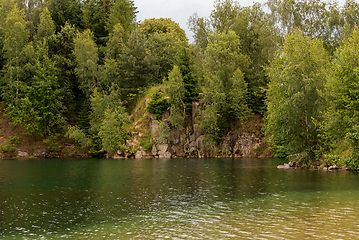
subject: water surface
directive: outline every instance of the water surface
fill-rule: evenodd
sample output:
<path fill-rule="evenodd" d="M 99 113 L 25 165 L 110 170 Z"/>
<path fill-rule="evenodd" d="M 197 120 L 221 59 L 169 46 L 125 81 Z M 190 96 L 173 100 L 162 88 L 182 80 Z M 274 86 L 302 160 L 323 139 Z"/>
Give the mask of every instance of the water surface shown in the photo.
<path fill-rule="evenodd" d="M 48 160 L 0 160 L 0 239 L 189 239 L 356 239 L 359 231 L 359 174 L 344 172 L 332 172 L 305 170 L 291 170 L 277 169 L 276 165 L 284 163 L 284 159 L 159 159 L 137 160 L 89 159 Z"/>

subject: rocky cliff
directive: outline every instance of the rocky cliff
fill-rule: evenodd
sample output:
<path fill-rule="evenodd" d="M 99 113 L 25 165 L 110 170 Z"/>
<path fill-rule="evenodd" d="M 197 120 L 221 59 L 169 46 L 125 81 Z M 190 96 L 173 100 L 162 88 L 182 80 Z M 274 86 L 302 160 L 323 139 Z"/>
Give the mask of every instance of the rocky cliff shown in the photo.
<path fill-rule="evenodd" d="M 132 138 L 126 142 L 127 151 L 118 150 L 116 154 L 108 157 L 119 158 L 127 158 L 131 157 L 140 158 L 178 158 L 191 157 L 195 158 L 216 157 L 271 157 L 267 144 L 263 141 L 264 137 L 262 130 L 262 116 L 258 115 L 251 117 L 245 124 L 236 127 L 226 134 L 221 143 L 217 144 L 210 144 L 206 141 L 206 137 L 197 126 L 199 103 L 193 101 L 192 115 L 186 122 L 185 127 L 181 129 L 175 128 L 166 129 L 168 137 L 163 141 L 159 141 L 163 133 L 163 124 L 166 125 L 167 120 L 169 113 L 165 113 L 161 121 L 157 121 L 154 116 L 143 111 L 139 115 L 140 109 L 131 117 L 134 122 L 133 127 L 130 132 Z M 151 145 L 145 147 L 142 143 L 145 138 L 149 139 Z"/>

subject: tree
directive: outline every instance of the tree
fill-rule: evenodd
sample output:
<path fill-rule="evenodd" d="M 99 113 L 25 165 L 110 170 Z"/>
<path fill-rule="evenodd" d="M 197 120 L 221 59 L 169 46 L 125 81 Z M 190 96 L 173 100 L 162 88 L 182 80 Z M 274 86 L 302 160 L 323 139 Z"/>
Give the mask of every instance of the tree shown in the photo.
<path fill-rule="evenodd" d="M 175 64 L 182 47 L 182 42 L 175 38 L 172 34 L 168 33 L 158 33 L 156 32 L 151 34 L 148 38 L 148 49 L 151 57 L 157 67 L 153 74 L 153 78 L 151 82 L 159 84 L 162 83 L 163 80 L 168 78 L 168 74 L 173 68 Z"/>
<path fill-rule="evenodd" d="M 143 34 L 148 37 L 153 34 L 155 33 L 164 34 L 171 34 L 176 40 L 174 41 L 181 41 L 185 43 L 188 41 L 184 30 L 180 27 L 178 23 L 175 22 L 169 18 L 158 18 L 160 19 L 150 18 L 152 19 L 147 19 L 142 22 L 140 26 L 140 28 Z"/>
<path fill-rule="evenodd" d="M 48 44 L 48 40 L 55 32 L 55 25 L 51 17 L 51 15 L 48 9 L 46 7 L 41 14 L 40 17 L 40 22 L 37 30 L 37 34 L 36 37 L 37 41 L 45 40 L 46 44 Z"/>
<path fill-rule="evenodd" d="M 114 28 L 118 23 L 121 26 L 126 34 L 130 34 L 131 32 L 135 27 L 135 23 L 137 11 L 136 12 L 137 7 L 134 6 L 134 1 L 130 0 L 115 0 L 112 4 L 111 9 L 106 25 L 109 32 L 112 33 L 114 29 Z"/>
<path fill-rule="evenodd" d="M 112 153 L 120 148 L 124 148 L 125 144 L 126 136 L 123 126 L 129 121 L 129 117 L 123 106 L 119 96 L 118 95 L 118 91 L 114 88 L 110 88 L 110 94 L 106 95 L 101 94 L 95 89 L 90 99 L 91 101 L 91 112 L 90 116 L 91 130 L 92 134 L 99 137 L 101 140 L 100 148 L 105 151 Z"/>
<path fill-rule="evenodd" d="M 244 120 L 250 116 L 250 111 L 247 104 L 247 96 L 248 92 L 246 83 L 241 69 L 245 69 L 249 61 L 248 57 L 242 53 L 240 40 L 236 34 L 232 31 L 228 31 L 228 33 L 221 33 L 219 32 L 214 35 L 209 43 L 205 52 L 207 74 L 205 77 L 207 82 L 206 87 L 204 107 L 201 114 L 202 119 L 200 126 L 203 132 L 207 133 L 210 138 L 218 142 L 222 139 L 223 135 L 233 124 L 237 123 L 241 124 Z"/>
<path fill-rule="evenodd" d="M 84 16 L 84 23 L 87 29 L 90 29 L 93 33 L 94 40 L 97 45 L 102 46 L 106 46 L 107 38 L 109 34 L 108 28 L 106 26 L 107 21 L 108 21 L 111 9 L 111 0 L 87 0 L 83 8 Z"/>
<path fill-rule="evenodd" d="M 85 95 L 90 96 L 94 89 L 98 88 L 104 91 L 103 87 L 99 80 L 98 73 L 98 49 L 96 44 L 93 39 L 93 35 L 90 30 L 86 30 L 83 32 L 78 34 L 74 41 L 74 53 L 76 60 L 77 65 L 75 70 L 79 80 L 79 86 Z"/>
<path fill-rule="evenodd" d="M 268 86 L 266 103 L 268 108 L 265 130 L 270 142 L 276 150 L 284 152 L 285 155 L 294 154 L 304 154 L 306 161 L 314 159 L 314 153 L 319 148 L 320 140 L 318 134 L 318 129 L 316 122 L 322 121 L 322 112 L 324 104 L 324 97 L 322 93 L 324 89 L 328 71 L 329 57 L 323 46 L 322 41 L 303 36 L 303 32 L 299 31 L 295 31 L 288 36 L 282 48 L 270 64 L 267 70 L 270 81 Z"/>
<path fill-rule="evenodd" d="M 275 28 L 272 20 L 259 3 L 256 3 L 251 6 L 238 9 L 239 14 L 233 22 L 231 28 L 236 34 L 239 37 L 241 45 L 241 50 L 250 58 L 249 68 L 242 69 L 245 79 L 248 84 L 248 103 L 250 107 L 254 112 L 263 114 L 266 110 L 264 101 L 265 99 L 265 93 L 264 89 L 267 87 L 268 81 L 264 68 L 268 65 L 279 45 L 281 40 L 277 30 Z"/>
<path fill-rule="evenodd" d="M 335 53 L 335 58 L 331 67 L 334 69 L 334 77 L 328 81 L 327 88 L 327 99 L 329 103 L 325 113 L 325 120 L 323 123 L 323 128 L 325 136 L 329 139 L 331 153 L 338 155 L 339 159 L 343 157 L 343 152 L 349 150 L 350 153 L 344 161 L 352 170 L 359 170 L 359 127 L 358 123 L 359 117 L 359 70 L 359 58 L 357 55 L 357 50 L 359 46 L 359 30 L 355 28 L 351 35 Z"/>
<path fill-rule="evenodd" d="M 7 95 L 6 100 L 12 103 L 19 98 L 19 91 L 22 84 L 20 81 L 22 68 L 21 69 L 20 60 L 21 52 L 26 45 L 29 35 L 29 33 L 26 28 L 26 23 L 23 16 L 24 16 L 23 11 L 19 10 L 16 5 L 7 16 L 4 30 L 5 34 L 3 50 L 7 61 L 6 64 L 6 80 L 8 88 L 6 95 Z"/>
<path fill-rule="evenodd" d="M 186 105 L 184 101 L 185 97 L 185 89 L 183 80 L 181 72 L 179 67 L 175 65 L 173 69 L 169 74 L 168 80 L 164 80 L 164 88 L 169 97 L 170 111 L 170 116 L 168 120 L 174 127 L 179 128 L 183 127 L 186 114 Z"/>
<path fill-rule="evenodd" d="M 154 57 L 149 54 L 148 49 L 148 42 L 139 29 L 135 29 L 131 34 L 124 48 L 124 53 L 121 57 L 121 68 L 124 74 L 124 78 L 121 87 L 132 89 L 139 89 L 146 86 L 151 83 L 152 77 L 158 67 L 155 63 Z M 129 90 L 130 93 L 134 91 Z"/>
<path fill-rule="evenodd" d="M 8 15 L 15 6 L 15 4 L 13 0 L 0 0 L 0 69 L 4 69 L 3 68 L 5 64 L 5 60 L 6 60 L 4 56 L 3 49 L 6 31 L 6 20 Z"/>
<path fill-rule="evenodd" d="M 49 9 L 56 28 L 56 32 L 57 32 L 61 31 L 62 27 L 64 27 L 66 23 L 73 26 L 78 29 L 82 29 L 84 28 L 83 17 L 84 16 L 82 8 L 83 8 L 83 4 L 82 1 L 78 0 L 50 0 L 49 3 Z"/>
<path fill-rule="evenodd" d="M 239 13 L 240 7 L 238 3 L 238 2 L 231 0 L 216 0 L 214 3 L 214 10 L 212 10 L 210 17 L 212 26 L 215 31 L 222 32 L 227 32 L 232 26 Z"/>
<path fill-rule="evenodd" d="M 57 70 L 54 63 L 47 56 L 46 46 L 43 45 L 38 48 L 39 56 L 37 61 L 35 74 L 32 79 L 31 85 L 28 87 L 26 95 L 19 100 L 17 107 L 10 104 L 8 108 L 8 113 L 15 125 L 19 124 L 25 127 L 28 134 L 33 134 L 39 136 L 47 136 L 57 131 L 64 125 L 65 121 L 63 114 L 66 108 L 63 104 L 63 93 L 61 88 L 59 87 L 57 75 Z"/>
<path fill-rule="evenodd" d="M 179 69 L 180 72 L 182 77 L 184 90 L 183 102 L 185 105 L 185 110 L 191 114 L 192 106 L 192 102 L 200 100 L 199 99 L 199 93 L 200 93 L 198 81 L 197 77 L 194 73 L 194 64 L 192 60 L 192 53 L 191 53 L 189 48 L 185 46 L 181 46 L 177 62 Z"/>

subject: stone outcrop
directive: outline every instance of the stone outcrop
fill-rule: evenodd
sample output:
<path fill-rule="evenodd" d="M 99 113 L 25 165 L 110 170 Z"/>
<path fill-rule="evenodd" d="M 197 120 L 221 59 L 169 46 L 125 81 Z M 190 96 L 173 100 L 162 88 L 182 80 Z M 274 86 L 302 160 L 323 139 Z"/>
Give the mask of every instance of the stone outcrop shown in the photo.
<path fill-rule="evenodd" d="M 156 140 L 164 131 L 153 115 L 147 113 L 139 121 L 134 124 L 135 129 L 130 132 L 131 136 L 131 140 L 126 141 L 127 151 L 118 151 L 112 158 L 177 158 L 192 157 L 196 158 L 213 157 L 271 157 L 270 153 L 267 149 L 267 145 L 263 141 L 263 134 L 261 130 L 261 116 L 255 116 L 251 121 L 251 126 L 241 126 L 227 133 L 220 144 L 211 145 L 206 141 L 206 137 L 197 126 L 199 112 L 200 102 L 194 102 L 192 105 L 192 116 L 186 120 L 186 125 L 183 129 L 174 128 L 170 129 L 169 136 L 164 143 L 159 143 Z M 148 133 L 152 136 L 151 142 L 153 143 L 151 149 L 146 152 L 140 144 L 143 134 L 143 129 L 147 129 Z M 162 119 L 166 124 L 170 112 L 166 112 Z M 134 116 L 132 120 L 136 120 Z"/>

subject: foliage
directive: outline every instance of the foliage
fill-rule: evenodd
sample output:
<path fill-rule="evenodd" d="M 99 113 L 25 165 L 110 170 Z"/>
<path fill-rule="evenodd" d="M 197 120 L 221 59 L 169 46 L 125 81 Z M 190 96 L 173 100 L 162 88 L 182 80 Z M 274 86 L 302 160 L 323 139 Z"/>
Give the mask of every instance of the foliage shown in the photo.
<path fill-rule="evenodd" d="M 347 163 L 351 166 L 352 169 L 358 169 L 359 157 L 358 139 L 359 127 L 358 128 L 359 112 L 358 104 L 359 102 L 359 87 L 358 83 L 359 77 L 359 65 L 358 63 L 359 59 L 356 53 L 359 45 L 359 30 L 355 28 L 350 37 L 335 53 L 335 59 L 332 64 L 334 71 L 334 77 L 329 80 L 326 89 L 328 102 L 331 103 L 325 112 L 325 119 L 322 129 L 326 138 L 330 140 L 329 143 L 333 149 L 341 142 L 345 141 L 350 145 L 352 153 Z"/>
<path fill-rule="evenodd" d="M 169 97 L 169 105 L 170 115 L 169 119 L 168 119 L 172 126 L 179 128 L 181 128 L 184 126 L 184 122 L 186 111 L 186 106 L 184 101 L 185 95 L 185 89 L 183 79 L 180 70 L 178 66 L 174 66 L 173 70 L 169 73 L 169 77 L 167 81 L 164 81 L 164 88 Z"/>
<path fill-rule="evenodd" d="M 152 148 L 151 136 L 150 134 L 146 134 L 145 136 L 141 138 L 140 145 L 141 146 L 143 147 L 144 151 L 149 152 L 151 152 Z"/>
<path fill-rule="evenodd" d="M 118 93 L 115 88 L 112 88 L 109 95 L 103 95 L 99 93 L 96 89 L 91 97 L 91 110 L 92 110 L 90 115 L 91 131 L 93 134 L 98 136 L 101 141 L 100 147 L 104 150 L 110 153 L 123 148 L 127 135 L 124 130 L 124 125 L 128 123 L 129 117 L 119 98 Z"/>
<path fill-rule="evenodd" d="M 59 32 L 66 24 L 74 26 L 79 29 L 83 29 L 84 25 L 83 20 L 82 1 L 76 0 L 50 0 L 49 3 L 49 9 L 56 28 L 56 32 Z"/>
<path fill-rule="evenodd" d="M 250 111 L 247 104 L 247 84 L 244 79 L 243 72 L 239 69 L 244 69 L 248 64 L 248 60 L 247 56 L 241 53 L 240 40 L 232 30 L 227 33 L 216 33 L 213 38 L 209 43 L 205 54 L 207 59 L 207 63 L 206 67 L 208 71 L 206 78 L 207 84 L 207 91 L 205 94 L 205 99 L 204 107 L 201 112 L 201 120 L 200 127 L 205 133 L 210 134 L 215 141 L 220 141 L 223 135 L 231 126 L 230 124 L 236 122 L 241 123 L 250 116 Z"/>
<path fill-rule="evenodd" d="M 16 105 L 9 104 L 7 109 L 8 115 L 12 120 L 14 125 L 20 124 L 24 126 L 28 134 L 34 134 L 40 136 L 50 135 L 56 131 L 64 124 L 65 120 L 61 114 L 66 110 L 62 102 L 62 90 L 59 88 L 57 76 L 57 70 L 54 63 L 47 57 L 45 53 L 42 53 L 37 61 L 35 74 L 32 79 L 32 83 L 31 87 L 28 87 L 26 96 L 21 98 Z"/>
<path fill-rule="evenodd" d="M 48 147 L 49 153 L 52 154 L 59 154 L 61 152 L 62 148 L 58 141 L 58 137 L 56 135 L 52 135 L 43 140 L 43 141 Z"/>
<path fill-rule="evenodd" d="M 267 94 L 267 100 L 268 114 L 266 120 L 266 133 L 271 144 L 285 147 L 286 154 L 293 154 L 307 152 L 309 157 L 313 157 L 315 149 L 317 149 L 320 142 L 318 131 L 315 121 L 321 121 L 324 102 L 323 92 L 325 83 L 328 76 L 328 70 L 329 58 L 320 40 L 314 40 L 308 37 L 303 36 L 303 32 L 296 31 L 287 37 L 283 47 L 271 63 L 268 69 L 268 75 L 270 79 Z"/>
<path fill-rule="evenodd" d="M 146 110 L 150 113 L 154 114 L 157 120 L 159 120 L 161 119 L 164 112 L 168 110 L 169 106 L 168 101 L 165 99 L 164 99 L 162 94 L 158 92 L 157 92 L 152 95 L 152 99 L 148 102 L 148 107 L 147 105 Z"/>
<path fill-rule="evenodd" d="M 75 70 L 79 80 L 79 86 L 85 95 L 89 96 L 92 92 L 94 88 L 103 89 L 98 77 L 98 50 L 96 45 L 93 39 L 93 35 L 90 30 L 86 30 L 83 32 L 78 34 L 74 41 L 74 54 L 76 58 L 77 66 Z"/>
<path fill-rule="evenodd" d="M 87 149 L 92 146 L 93 143 L 92 142 L 86 135 L 83 130 L 76 126 L 68 126 L 67 132 L 66 132 L 65 136 L 79 143 L 82 149 Z"/>
<path fill-rule="evenodd" d="M 124 149 L 125 145 L 125 140 L 127 139 L 127 135 L 123 128 L 124 123 L 128 121 L 124 117 L 128 116 L 122 112 L 118 112 L 123 109 L 117 109 L 117 111 L 113 111 L 108 107 L 104 113 L 104 118 L 101 124 L 99 131 L 99 135 L 102 140 L 102 144 L 103 148 L 106 152 L 113 153 L 120 149 Z"/>
<path fill-rule="evenodd" d="M 113 30 L 115 25 L 119 24 L 123 28 L 125 33 L 129 33 L 134 29 L 137 11 L 136 12 L 137 7 L 134 6 L 134 1 L 130 0 L 115 0 L 112 4 L 110 13 L 107 20 L 106 25 L 110 33 Z"/>
<path fill-rule="evenodd" d="M 182 28 L 180 28 L 179 24 L 175 22 L 169 18 L 158 18 L 160 19 L 150 18 L 152 19 L 147 19 L 142 22 L 140 26 L 141 31 L 142 31 L 145 36 L 150 36 L 154 34 L 154 33 L 163 34 L 169 34 L 173 36 L 175 40 L 176 41 L 180 41 L 184 43 L 188 42 L 185 32 Z"/>
<path fill-rule="evenodd" d="M 170 138 L 171 129 L 170 128 L 165 122 L 161 121 L 157 121 L 158 125 L 158 129 L 156 139 L 158 144 L 166 144 Z"/>
<path fill-rule="evenodd" d="M 16 144 L 17 146 L 20 142 L 20 138 L 17 136 L 12 136 L 12 137 L 4 142 L 0 147 L 0 149 L 2 153 L 10 156 L 15 157 L 17 152 L 17 149 Z"/>
<path fill-rule="evenodd" d="M 85 26 L 93 33 L 94 40 L 97 45 L 105 46 L 106 40 L 107 35 L 108 36 L 109 32 L 106 26 L 111 10 L 111 0 L 90 0 L 85 2 L 83 13 L 83 18 Z"/>
<path fill-rule="evenodd" d="M 183 102 L 186 108 L 187 112 L 191 113 L 192 107 L 192 102 L 200 100 L 199 99 L 199 91 L 200 93 L 197 76 L 194 73 L 194 65 L 192 61 L 192 56 L 189 48 L 183 46 L 180 51 L 177 63 L 181 74 L 182 76 L 184 91 Z"/>
<path fill-rule="evenodd" d="M 44 38 L 47 45 L 48 42 L 48 40 L 55 32 L 55 25 L 51 17 L 51 15 L 48 9 L 46 7 L 41 14 L 40 17 L 40 22 L 38 26 L 36 37 L 37 41 L 39 41 L 41 42 Z"/>

